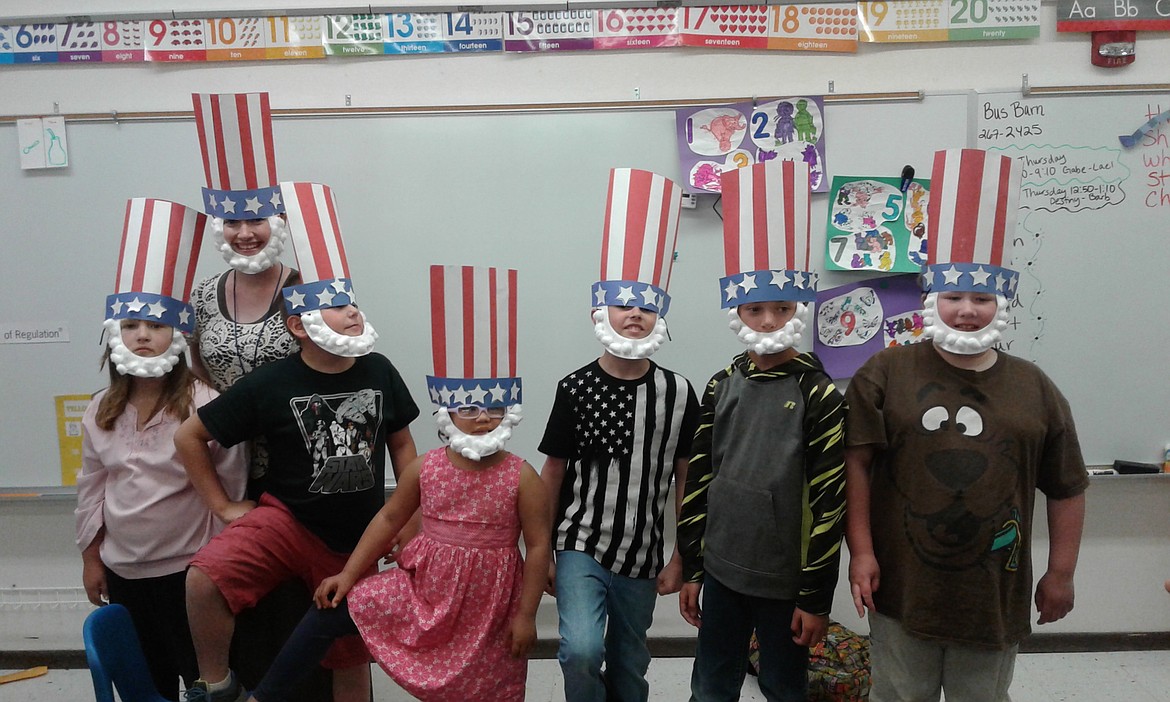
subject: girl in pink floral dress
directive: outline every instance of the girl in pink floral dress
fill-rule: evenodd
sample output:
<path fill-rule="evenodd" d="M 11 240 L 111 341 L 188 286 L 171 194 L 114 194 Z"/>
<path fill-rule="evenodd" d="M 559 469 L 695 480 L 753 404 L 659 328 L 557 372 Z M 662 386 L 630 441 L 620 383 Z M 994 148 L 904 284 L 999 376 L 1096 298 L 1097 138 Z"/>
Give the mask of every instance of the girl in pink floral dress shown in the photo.
<path fill-rule="evenodd" d="M 527 462 L 500 448 L 518 417 L 519 406 L 469 406 L 439 408 L 440 427 L 449 445 L 424 454 L 404 470 L 393 497 L 371 522 L 342 572 L 323 581 L 314 596 L 318 607 L 307 613 L 252 697 L 265 702 L 281 700 L 305 670 L 322 657 L 336 637 L 359 631 L 378 664 L 404 689 L 421 700 L 518 702 L 524 699 L 527 654 L 536 638 L 535 614 L 548 572 L 550 529 L 546 491 L 537 473 Z M 394 547 L 399 532 L 419 507 L 422 515 L 422 530 L 395 558 L 399 566 L 358 580 Z M 522 535 L 526 554 L 523 558 L 517 543 Z"/>

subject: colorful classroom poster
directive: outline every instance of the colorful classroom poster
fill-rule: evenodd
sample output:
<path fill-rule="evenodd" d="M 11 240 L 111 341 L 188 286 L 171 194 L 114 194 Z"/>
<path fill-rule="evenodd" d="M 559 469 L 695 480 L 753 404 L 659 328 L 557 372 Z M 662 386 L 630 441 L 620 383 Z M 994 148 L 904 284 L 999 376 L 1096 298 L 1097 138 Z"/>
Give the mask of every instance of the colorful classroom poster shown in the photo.
<path fill-rule="evenodd" d="M 206 60 L 206 44 L 204 30 L 204 19 L 167 20 L 146 20 L 145 54 L 143 58 L 147 61 L 168 62 L 198 62 Z"/>
<path fill-rule="evenodd" d="M 353 15 L 332 15 L 327 17 L 326 30 L 323 40 L 326 55 L 331 56 L 360 56 L 383 55 L 386 32 L 386 16 L 382 14 L 357 14 Z"/>
<path fill-rule="evenodd" d="M 923 325 L 920 288 L 915 274 L 876 278 L 819 291 L 816 298 L 816 314 L 813 350 L 823 362 L 826 372 L 834 379 L 849 378 L 871 356 L 884 348 L 923 341 Z"/>
<path fill-rule="evenodd" d="M 507 52 L 523 52 L 588 50 L 594 47 L 594 10 L 577 10 L 524 12 L 509 12 L 504 47 Z"/>
<path fill-rule="evenodd" d="M 106 62 L 141 62 L 145 60 L 145 55 L 143 37 L 143 21 L 111 21 L 102 23 L 101 38 L 101 61 Z"/>
<path fill-rule="evenodd" d="M 57 25 L 56 38 L 59 63 L 94 62 L 102 62 L 102 47 L 99 24 L 92 22 L 70 22 Z"/>
<path fill-rule="evenodd" d="M 676 47 L 681 45 L 679 18 L 680 11 L 676 8 L 663 7 L 659 8 L 652 7 L 635 9 L 604 9 L 596 11 L 596 21 L 593 48 L 600 49 L 642 49 Z"/>
<path fill-rule="evenodd" d="M 398 54 L 451 53 L 458 52 L 494 52 L 503 50 L 503 21 L 501 13 L 482 13 L 463 12 L 459 13 L 399 13 L 386 15 L 387 28 L 384 51 L 387 55 Z"/>
<path fill-rule="evenodd" d="M 54 396 L 61 467 L 61 485 L 68 486 L 76 485 L 78 476 L 82 467 L 82 447 L 83 437 L 81 421 L 91 399 L 89 394 Z"/>
<path fill-rule="evenodd" d="M 725 169 L 738 168 L 773 159 L 802 160 L 809 164 L 811 189 L 815 192 L 826 192 L 827 180 L 824 176 L 825 131 L 823 99 L 819 97 L 793 97 L 774 100 L 754 105 L 749 102 L 722 106 L 691 108 L 676 111 L 676 125 L 684 187 L 688 193 L 719 193 L 719 176 Z"/>
<path fill-rule="evenodd" d="M 298 59 L 319 59 L 325 56 L 323 37 L 324 18 L 319 16 L 265 17 L 266 34 L 265 39 L 265 58 L 269 60 Z"/>
<path fill-rule="evenodd" d="M 19 64 L 42 63 L 56 63 L 58 59 L 56 30 L 57 24 L 23 24 L 10 27 L 14 55 L 13 62 Z"/>
<path fill-rule="evenodd" d="M 767 48 L 775 50 L 845 52 L 856 52 L 858 41 L 858 27 L 856 6 L 837 3 L 805 4 L 776 5 L 770 7 L 771 21 Z"/>
<path fill-rule="evenodd" d="M 683 17 L 681 43 L 686 46 L 697 46 L 713 48 L 768 49 L 769 9 L 767 5 L 688 7 L 682 9 Z"/>
<path fill-rule="evenodd" d="M 14 62 L 14 46 L 12 36 L 13 28 L 6 25 L 0 25 L 0 64 L 10 64 Z"/>
<path fill-rule="evenodd" d="M 264 60 L 267 56 L 265 37 L 267 28 L 265 18 L 250 17 L 248 18 L 215 18 L 206 20 L 205 33 L 207 40 L 206 61 L 227 61 Z"/>
<path fill-rule="evenodd" d="M 929 198 L 929 180 L 912 180 L 903 194 L 900 178 L 841 176 L 834 176 L 830 193 L 826 239 L 826 267 L 830 270 L 866 270 L 884 272 L 918 272 L 925 261 L 926 245 L 926 215 Z"/>
<path fill-rule="evenodd" d="M 860 24 L 859 41 L 884 43 L 1030 39 L 1039 37 L 1040 0 L 914 0 L 908 1 L 879 0 L 857 2 Z"/>

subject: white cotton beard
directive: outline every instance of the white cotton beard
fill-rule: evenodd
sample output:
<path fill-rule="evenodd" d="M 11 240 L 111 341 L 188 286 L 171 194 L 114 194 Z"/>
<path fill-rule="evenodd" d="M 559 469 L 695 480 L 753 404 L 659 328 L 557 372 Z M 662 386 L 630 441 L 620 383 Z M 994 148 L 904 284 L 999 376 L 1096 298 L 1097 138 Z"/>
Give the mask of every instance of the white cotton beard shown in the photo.
<path fill-rule="evenodd" d="M 359 310 L 364 326 L 362 334 L 357 336 L 350 336 L 338 333 L 330 327 L 323 319 L 321 310 L 311 310 L 300 315 L 303 324 L 309 338 L 319 347 L 335 355 L 345 357 L 358 357 L 366 355 L 371 352 L 378 335 L 363 313 Z"/>
<path fill-rule="evenodd" d="M 505 415 L 496 428 L 484 435 L 468 435 L 457 428 L 449 416 L 450 408 L 440 407 L 436 412 L 436 419 L 441 437 L 446 444 L 459 454 L 473 461 L 478 461 L 501 450 L 510 438 L 512 428 L 521 422 L 522 416 L 521 404 L 509 405 Z"/>
<path fill-rule="evenodd" d="M 926 295 L 923 316 L 924 333 L 939 349 L 959 355 L 977 355 L 994 347 L 1002 338 L 1002 333 L 1008 324 L 1008 303 L 1004 296 L 996 294 L 997 310 L 996 317 L 984 328 L 973 331 L 961 331 L 950 328 L 937 314 L 937 291 Z"/>
<path fill-rule="evenodd" d="M 750 350 L 760 355 L 766 355 L 779 353 L 800 343 L 810 308 L 808 303 L 797 303 L 797 308 L 792 318 L 780 329 L 770 332 L 758 332 L 747 326 L 738 315 L 738 307 L 728 308 L 729 327 Z"/>
<path fill-rule="evenodd" d="M 648 358 L 660 348 L 666 339 L 666 324 L 661 315 L 657 318 L 653 329 L 647 337 L 640 339 L 630 339 L 621 335 L 611 325 L 609 319 L 608 308 L 595 308 L 592 317 L 595 324 L 594 329 L 595 336 L 607 351 L 616 357 L 631 360 Z"/>
<path fill-rule="evenodd" d="M 157 357 L 143 357 L 136 354 L 123 343 L 119 319 L 106 319 L 103 324 L 108 335 L 108 344 L 110 351 L 110 362 L 119 374 L 145 378 L 157 378 L 163 376 L 173 369 L 187 349 L 186 339 L 178 329 L 173 329 L 172 342 L 167 351 Z"/>
<path fill-rule="evenodd" d="M 245 256 L 234 251 L 224 238 L 223 231 L 224 219 L 212 216 L 210 226 L 218 249 L 230 268 L 245 274 L 255 274 L 266 270 L 278 262 L 288 238 L 288 228 L 283 218 L 276 214 L 266 218 L 271 230 L 269 241 L 261 251 L 251 256 Z"/>

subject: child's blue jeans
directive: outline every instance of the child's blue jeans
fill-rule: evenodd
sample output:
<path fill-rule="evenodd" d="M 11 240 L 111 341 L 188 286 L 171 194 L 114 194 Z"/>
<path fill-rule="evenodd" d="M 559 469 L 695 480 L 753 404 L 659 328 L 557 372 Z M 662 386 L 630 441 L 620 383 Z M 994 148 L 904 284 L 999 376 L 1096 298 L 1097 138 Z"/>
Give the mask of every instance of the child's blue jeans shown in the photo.
<path fill-rule="evenodd" d="M 607 685 L 613 698 L 625 702 L 645 702 L 648 698 L 648 685 L 645 675 L 651 661 L 645 635 L 652 622 L 657 595 L 656 579 L 650 578 L 631 578 L 612 573 L 586 554 L 570 551 L 558 551 L 556 555 L 556 591 L 560 638 L 558 658 L 564 675 L 566 702 L 605 702 Z M 603 661 L 605 666 L 605 679 L 601 674 Z"/>
<path fill-rule="evenodd" d="M 808 649 L 793 642 L 791 623 L 795 607 L 794 601 L 754 597 L 735 592 L 707 574 L 704 580 L 701 595 L 702 624 L 698 633 L 698 643 L 691 681 L 691 702 L 734 702 L 739 699 L 747 671 L 750 640 L 753 629 L 756 633 L 760 655 L 759 684 L 767 702 L 804 702 L 807 698 L 807 673 Z"/>

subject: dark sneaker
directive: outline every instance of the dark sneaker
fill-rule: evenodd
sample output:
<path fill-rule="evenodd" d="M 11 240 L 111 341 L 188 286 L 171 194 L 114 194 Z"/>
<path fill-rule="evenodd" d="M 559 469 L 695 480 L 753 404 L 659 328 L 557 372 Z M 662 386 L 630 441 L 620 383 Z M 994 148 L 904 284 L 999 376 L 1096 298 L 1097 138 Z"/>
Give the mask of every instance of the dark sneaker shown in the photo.
<path fill-rule="evenodd" d="M 249 696 L 246 690 L 238 683 L 233 672 L 231 686 L 221 691 L 211 692 L 207 682 L 201 679 L 195 681 L 191 688 L 187 689 L 184 694 L 184 702 L 247 702 Z"/>

